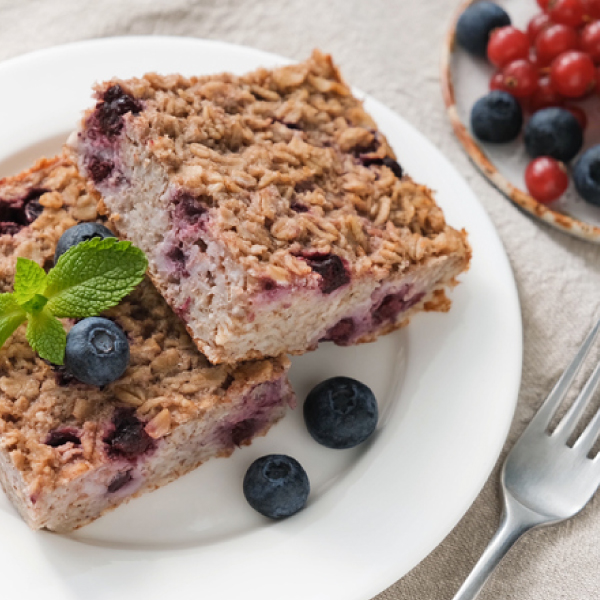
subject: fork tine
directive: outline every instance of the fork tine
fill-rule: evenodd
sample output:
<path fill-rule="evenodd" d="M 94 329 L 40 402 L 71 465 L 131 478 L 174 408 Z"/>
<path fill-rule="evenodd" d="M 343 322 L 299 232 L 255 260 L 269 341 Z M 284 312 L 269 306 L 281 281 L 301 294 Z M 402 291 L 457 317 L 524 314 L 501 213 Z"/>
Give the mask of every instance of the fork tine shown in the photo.
<path fill-rule="evenodd" d="M 566 395 L 568 390 L 580 369 L 596 338 L 600 329 L 600 319 L 588 334 L 572 361 L 565 370 L 544 402 L 532 420 L 530 425 L 536 428 L 541 428 L 545 430 L 548 426 L 556 410 Z"/>
<path fill-rule="evenodd" d="M 554 431 L 553 436 L 568 438 L 573 431 L 582 416 L 592 397 L 600 381 L 600 362 L 594 369 L 593 373 L 585 384 L 582 390 Z"/>
<path fill-rule="evenodd" d="M 592 448 L 600 432 L 600 409 L 595 414 L 573 446 L 574 449 L 579 449 L 587 455 Z M 598 454 L 599 458 L 600 454 Z"/>

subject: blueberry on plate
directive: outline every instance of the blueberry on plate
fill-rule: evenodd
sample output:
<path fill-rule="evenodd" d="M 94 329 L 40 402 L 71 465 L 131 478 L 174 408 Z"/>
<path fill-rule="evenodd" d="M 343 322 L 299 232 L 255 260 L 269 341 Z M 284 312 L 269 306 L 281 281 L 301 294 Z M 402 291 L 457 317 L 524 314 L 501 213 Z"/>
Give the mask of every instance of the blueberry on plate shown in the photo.
<path fill-rule="evenodd" d="M 523 120 L 521 106 L 515 98 L 506 92 L 496 90 L 477 100 L 471 111 L 471 127 L 474 134 L 480 141 L 494 143 L 506 143 L 515 139 L 521 131 Z"/>
<path fill-rule="evenodd" d="M 272 454 L 264 456 L 254 461 L 247 470 L 243 482 L 243 493 L 250 506 L 263 515 L 272 519 L 280 519 L 288 517 L 298 512 L 305 506 L 310 490 L 309 480 L 305 471 L 298 461 L 287 455 Z"/>
<path fill-rule="evenodd" d="M 583 131 L 576 117 L 566 109 L 552 107 L 537 111 L 529 120 L 524 131 L 524 140 L 527 153 L 533 158 L 541 156 L 549 156 L 564 163 L 570 162 L 580 150 L 583 144 Z"/>
<path fill-rule="evenodd" d="M 573 171 L 573 180 L 578 193 L 584 200 L 592 204 L 600 206 L 600 145 L 597 145 L 585 151 L 575 164 Z"/>
<path fill-rule="evenodd" d="M 55 265 L 62 254 L 72 247 L 82 242 L 95 238 L 100 238 L 115 237 L 115 234 L 102 224 L 89 222 L 91 223 L 81 223 L 66 230 L 59 240 L 56 249 L 54 259 Z"/>
<path fill-rule="evenodd" d="M 375 430 L 378 419 L 378 408 L 376 399 L 369 387 L 354 379 L 346 377 L 335 377 L 323 381 L 311 390 L 304 404 L 303 411 L 305 422 L 310 435 L 318 442 L 327 447 L 337 449 L 345 449 L 354 447 L 366 440 Z"/>
<path fill-rule="evenodd" d="M 129 363 L 130 354 L 129 343 L 123 331 L 113 322 L 107 319 L 99 317 L 91 317 L 82 320 L 72 327 L 67 336 L 65 354 L 65 367 L 75 378 L 84 383 L 97 386 L 103 386 L 119 378 L 126 369 Z"/>
<path fill-rule="evenodd" d="M 491 33 L 494 29 L 510 25 L 511 20 L 508 14 L 499 6 L 491 2 L 486 1 L 482 1 L 471 5 L 462 13 L 457 23 L 456 30 L 456 38 L 459 44 L 468 52 L 479 57 L 486 58 L 488 41 Z"/>

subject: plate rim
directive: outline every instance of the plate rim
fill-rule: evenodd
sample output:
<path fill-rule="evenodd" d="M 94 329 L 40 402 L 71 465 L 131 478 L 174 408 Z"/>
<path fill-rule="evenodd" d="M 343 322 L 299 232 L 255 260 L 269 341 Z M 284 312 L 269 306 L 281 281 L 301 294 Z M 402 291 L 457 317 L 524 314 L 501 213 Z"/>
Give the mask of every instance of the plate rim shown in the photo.
<path fill-rule="evenodd" d="M 278 55 L 238 44 L 181 36 L 118 36 L 120 37 L 102 38 L 70 43 L 39 50 L 0 62 L 0 70 L 6 63 L 17 64 L 21 61 L 34 60 L 37 55 L 43 55 L 54 50 L 63 50 L 68 47 L 99 45 L 124 41 L 131 42 L 139 40 L 153 41 L 157 40 L 168 41 L 184 41 L 197 42 L 229 48 L 234 47 L 241 51 L 249 51 L 276 61 L 282 64 L 291 60 Z M 512 402 L 509 412 L 511 417 L 506 419 L 504 428 L 500 436 L 503 441 L 490 457 L 487 471 L 481 473 L 480 480 L 476 485 L 477 491 L 464 499 L 462 510 L 455 517 L 452 524 L 445 528 L 444 535 L 422 556 L 415 558 L 414 563 L 408 570 L 412 569 L 434 549 L 460 520 L 479 493 L 484 484 L 487 480 L 501 450 L 510 427 L 516 406 L 521 379 L 522 357 L 523 346 L 522 341 L 522 321 L 519 310 L 516 324 L 518 331 L 518 342 L 515 354 L 519 357 L 518 368 L 513 381 L 514 388 L 511 392 Z M 372 594 L 377 594 L 409 571 L 399 573 L 391 560 L 386 569 L 381 571 L 381 579 L 372 582 L 367 593 Z M 402 122 L 427 143 L 429 147 L 435 149 L 432 143 L 414 127 L 400 116 L 386 106 L 369 95 L 359 92 L 362 97 Z M 503 249 L 503 259 L 507 265 L 512 277 L 512 290 L 516 304 L 516 308 L 519 309 L 518 293 L 508 258 Z M 486 219 L 501 246 L 500 239 L 493 224 L 474 194 L 473 198 L 481 210 L 481 217 Z M 463 176 L 448 160 L 439 150 L 437 156 L 469 187 Z"/>
<path fill-rule="evenodd" d="M 456 38 L 456 27 L 459 17 L 465 9 L 479 0 L 464 0 L 453 15 L 443 44 L 440 64 L 442 93 L 447 113 L 455 134 L 467 155 L 488 181 L 516 205 L 538 219 L 563 232 L 582 240 L 600 244 L 600 228 L 591 224 L 554 210 L 535 200 L 531 195 L 512 184 L 505 176 L 500 173 L 477 141 L 470 133 L 468 128 L 460 118 L 456 103 L 452 70 L 452 59 L 454 52 L 458 45 Z"/>

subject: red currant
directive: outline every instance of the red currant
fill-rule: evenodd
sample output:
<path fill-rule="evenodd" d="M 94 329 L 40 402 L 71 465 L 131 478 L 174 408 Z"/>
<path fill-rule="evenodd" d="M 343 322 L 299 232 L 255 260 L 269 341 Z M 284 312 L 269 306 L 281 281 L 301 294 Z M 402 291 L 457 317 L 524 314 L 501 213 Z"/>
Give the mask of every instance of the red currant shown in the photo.
<path fill-rule="evenodd" d="M 534 49 L 531 49 L 530 52 L 528 59 L 529 61 L 536 69 L 539 72 L 541 68 L 539 64 L 537 56 Z"/>
<path fill-rule="evenodd" d="M 526 60 L 519 59 L 510 63 L 502 69 L 504 89 L 512 95 L 518 98 L 523 98 L 531 96 L 536 90 L 538 86 L 538 76 L 537 69 L 530 63 Z"/>
<path fill-rule="evenodd" d="M 492 32 L 488 43 L 487 52 L 489 60 L 496 66 L 501 68 L 509 63 L 519 59 L 526 59 L 529 55 L 529 40 L 526 34 L 512 26 L 507 26 L 496 29 Z"/>
<path fill-rule="evenodd" d="M 581 47 L 583 51 L 590 55 L 590 56 L 595 63 L 600 63 L 600 21 L 593 21 L 584 27 L 581 34 Z"/>
<path fill-rule="evenodd" d="M 531 44 L 533 44 L 538 36 L 541 32 L 552 24 L 550 17 L 545 13 L 539 13 L 530 20 L 527 29 L 527 33 Z"/>
<path fill-rule="evenodd" d="M 552 85 L 557 92 L 565 97 L 574 98 L 578 98 L 583 96 L 595 87 L 596 70 L 592 61 L 588 55 L 578 51 L 568 51 L 558 56 L 552 63 L 550 73 L 550 77 Z"/>
<path fill-rule="evenodd" d="M 548 77 L 544 77 L 539 80 L 537 89 L 531 97 L 530 104 L 531 110 L 535 112 L 544 108 L 553 107 L 560 107 L 563 103 L 563 98 L 554 90 Z"/>
<path fill-rule="evenodd" d="M 573 105 L 567 104 L 563 107 L 574 115 L 583 130 L 585 130 L 587 126 L 588 120 L 587 116 L 585 112 L 581 107 Z"/>
<path fill-rule="evenodd" d="M 547 6 L 547 12 L 553 22 L 562 24 L 573 27 L 580 27 L 584 22 L 585 11 L 581 0 L 550 0 Z"/>
<path fill-rule="evenodd" d="M 537 3 L 540 8 L 544 11 L 546 11 L 548 6 L 549 0 L 537 0 Z"/>
<path fill-rule="evenodd" d="M 504 84 L 504 77 L 502 72 L 498 70 L 492 77 L 490 81 L 489 88 L 491 91 L 495 90 L 499 90 L 506 91 Z"/>
<path fill-rule="evenodd" d="M 549 203 L 557 199 L 566 191 L 569 181 L 565 166 L 561 163 L 550 157 L 538 157 L 527 166 L 525 173 L 525 182 L 530 194 L 539 202 L 544 204 Z"/>
<path fill-rule="evenodd" d="M 578 50 L 580 47 L 580 41 L 576 30 L 570 27 L 563 25 L 552 25 L 541 32 L 538 36 L 535 43 L 536 54 L 538 58 L 538 62 L 541 67 L 548 66 L 556 56 L 570 50 Z"/>
<path fill-rule="evenodd" d="M 584 22 L 589 22 L 593 20 L 600 19 L 600 0 L 581 0 L 584 10 L 585 15 L 584 18 Z"/>

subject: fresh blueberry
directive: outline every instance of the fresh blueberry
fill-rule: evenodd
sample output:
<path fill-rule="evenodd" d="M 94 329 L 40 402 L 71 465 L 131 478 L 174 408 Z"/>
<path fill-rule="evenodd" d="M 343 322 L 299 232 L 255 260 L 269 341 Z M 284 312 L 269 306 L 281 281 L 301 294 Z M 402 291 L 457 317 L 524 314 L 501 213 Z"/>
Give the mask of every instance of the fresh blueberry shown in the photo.
<path fill-rule="evenodd" d="M 280 519 L 291 516 L 299 511 L 305 506 L 310 490 L 310 484 L 306 473 L 302 466 L 293 458 L 286 455 L 271 454 L 260 458 L 253 462 L 246 472 L 243 482 L 243 493 L 250 506 L 263 515 L 272 519 Z"/>
<path fill-rule="evenodd" d="M 517 100 L 506 92 L 495 90 L 478 100 L 474 105 L 471 112 L 471 127 L 475 136 L 483 142 L 498 143 L 504 143 L 514 140 L 520 133 L 523 122 L 522 110 Z"/>
<path fill-rule="evenodd" d="M 56 265 L 60 256 L 72 247 L 82 242 L 95 238 L 100 238 L 115 237 L 115 234 L 106 227 L 98 223 L 88 223 L 80 223 L 66 230 L 59 240 L 56 249 L 54 259 Z"/>
<path fill-rule="evenodd" d="M 91 317 L 82 320 L 71 328 L 67 336 L 65 355 L 65 367 L 72 375 L 80 381 L 94 386 L 103 386 L 119 378 L 128 367 L 130 354 L 129 344 L 123 331 L 113 322 L 107 319 L 99 317 Z"/>
<path fill-rule="evenodd" d="M 487 54 L 487 47 L 490 34 L 494 29 L 510 25 L 511 20 L 508 14 L 499 6 L 491 2 L 486 1 L 482 1 L 471 5 L 462 13 L 457 23 L 456 30 L 456 38 L 458 42 L 466 51 L 479 57 L 486 58 Z"/>
<path fill-rule="evenodd" d="M 378 419 L 378 408 L 376 399 L 369 387 L 358 381 L 347 377 L 335 377 L 326 380 L 317 385 L 308 395 L 303 408 L 305 423 L 310 434 L 318 442 L 327 447 L 337 449 L 344 449 L 351 448 L 363 442 L 372 434 L 376 427 Z"/>
<path fill-rule="evenodd" d="M 569 162 L 580 151 L 583 144 L 583 131 L 578 121 L 572 113 L 562 108 L 551 107 L 537 111 L 528 122 L 524 131 L 524 140 L 526 149 L 529 155 L 534 158 L 541 156 L 549 156 L 564 163 Z"/>
<path fill-rule="evenodd" d="M 600 145 L 597 145 L 585 151 L 575 164 L 573 171 L 573 178 L 575 186 L 580 196 L 586 201 L 595 205 L 600 206 Z"/>

